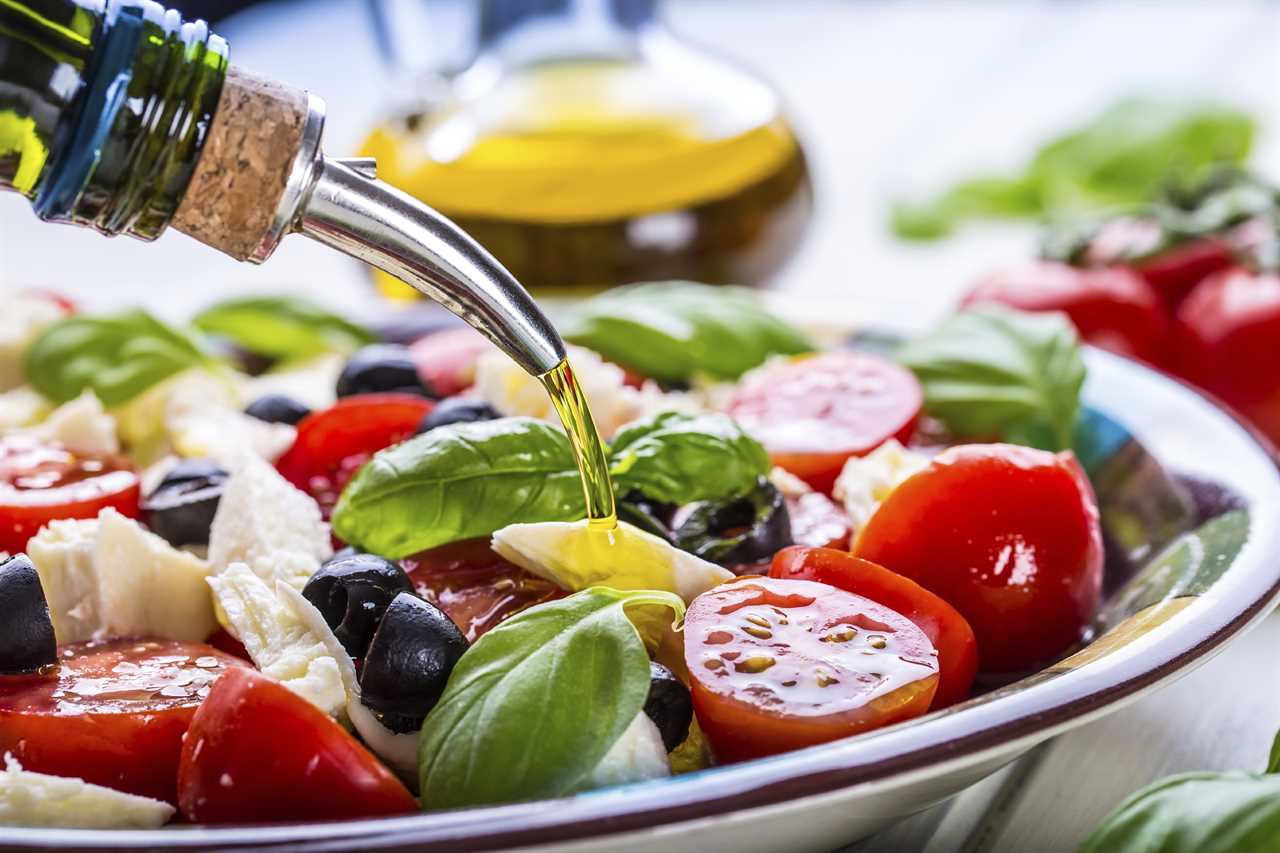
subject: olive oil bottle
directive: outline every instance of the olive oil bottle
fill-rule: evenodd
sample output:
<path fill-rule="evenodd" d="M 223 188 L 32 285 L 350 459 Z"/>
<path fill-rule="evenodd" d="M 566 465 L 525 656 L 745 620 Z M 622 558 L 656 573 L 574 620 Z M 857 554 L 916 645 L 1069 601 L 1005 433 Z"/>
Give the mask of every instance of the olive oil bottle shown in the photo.
<path fill-rule="evenodd" d="M 639 280 L 671 278 L 762 284 L 794 251 L 810 217 L 811 193 L 804 155 L 772 89 L 738 69 L 678 41 L 654 22 L 652 0 L 530 2 L 490 0 L 481 4 L 481 48 L 477 59 L 454 79 L 449 95 L 439 103 L 376 127 L 364 145 L 364 154 L 377 158 L 380 176 L 449 216 L 486 247 L 527 287 L 570 291 Z M 379 277 L 379 285 L 388 296 L 413 295 L 390 277 Z"/>

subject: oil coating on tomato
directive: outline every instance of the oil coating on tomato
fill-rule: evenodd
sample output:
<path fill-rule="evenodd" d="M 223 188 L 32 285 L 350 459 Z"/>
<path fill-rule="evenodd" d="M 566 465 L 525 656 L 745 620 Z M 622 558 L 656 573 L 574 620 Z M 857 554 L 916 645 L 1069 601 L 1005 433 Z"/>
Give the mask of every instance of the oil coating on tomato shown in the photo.
<path fill-rule="evenodd" d="M 876 564 L 830 548 L 809 548 L 794 546 L 782 550 L 775 555 L 769 573 L 770 577 L 816 581 L 859 595 L 886 606 L 905 616 L 924 632 L 938 652 L 939 682 L 930 709 L 936 710 L 967 699 L 977 671 L 977 643 L 972 629 L 956 610 L 940 598 L 909 579 Z"/>
<path fill-rule="evenodd" d="M 684 651 L 696 716 L 717 759 L 723 763 L 744 760 L 824 743 L 926 713 L 938 683 L 937 654 L 925 634 L 905 616 L 866 598 L 816 582 L 755 577 L 737 579 L 702 594 L 692 602 L 686 614 Z"/>
<path fill-rule="evenodd" d="M 966 618 L 977 639 L 980 670 L 991 672 L 1020 672 L 1055 658 L 1080 641 L 1100 597 L 1103 553 L 1098 510 L 1090 484 L 1071 452 L 1054 453 L 1012 445 L 964 445 L 948 449 L 890 493 L 855 538 L 853 554 L 905 576 L 942 598 Z"/>
<path fill-rule="evenodd" d="M 33 437 L 16 434 L 0 438 L 0 551 L 15 553 L 25 550 L 28 540 L 51 520 L 96 518 L 102 509 L 113 508 L 131 518 L 139 517 L 140 479 L 125 460 L 116 457 L 77 454 L 59 446 Z"/>
<path fill-rule="evenodd" d="M 418 812 L 417 802 L 398 779 L 332 718 L 276 681 L 251 669 L 237 669 L 220 678 L 196 713 L 183 746 L 178 775 L 179 807 L 186 818 L 201 823 L 229 823 L 352 819 Z"/>
<path fill-rule="evenodd" d="M 847 458 L 867 454 L 892 437 L 907 444 L 919 418 L 923 397 L 919 383 L 911 372 L 884 358 L 872 354 L 852 351 L 834 351 L 811 356 L 801 356 L 748 374 L 725 406 L 728 413 L 769 451 L 773 463 L 806 481 L 813 489 L 829 494 Z"/>
<path fill-rule="evenodd" d="M 0 676 L 0 755 L 10 751 L 27 770 L 77 778 L 116 789 L 177 803 L 176 779 L 183 736 L 199 705 L 217 679 L 229 671 L 248 665 L 207 645 L 166 640 L 120 639 L 111 641 L 70 644 L 59 648 L 57 669 L 44 675 Z"/>

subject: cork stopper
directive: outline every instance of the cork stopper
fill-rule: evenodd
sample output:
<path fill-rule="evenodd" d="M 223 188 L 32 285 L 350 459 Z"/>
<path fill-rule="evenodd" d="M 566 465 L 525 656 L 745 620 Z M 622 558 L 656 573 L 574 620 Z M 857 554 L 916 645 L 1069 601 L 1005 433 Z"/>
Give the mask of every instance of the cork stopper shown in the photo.
<path fill-rule="evenodd" d="M 273 231 L 273 221 L 302 140 L 309 103 L 305 92 L 233 67 L 228 70 L 214 118 L 193 175 L 171 224 L 182 232 L 241 261 L 250 259 Z"/>

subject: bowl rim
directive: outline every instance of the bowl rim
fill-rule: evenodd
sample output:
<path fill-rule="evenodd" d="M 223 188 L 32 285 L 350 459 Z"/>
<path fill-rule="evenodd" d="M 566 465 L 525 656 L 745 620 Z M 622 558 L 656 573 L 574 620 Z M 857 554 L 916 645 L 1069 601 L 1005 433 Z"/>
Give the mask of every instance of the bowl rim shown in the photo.
<path fill-rule="evenodd" d="M 371 849 L 388 847 L 483 850 L 585 840 L 723 816 L 746 810 L 775 806 L 872 783 L 885 783 L 959 764 L 975 763 L 1001 748 L 1038 741 L 1111 710 L 1189 671 L 1265 615 L 1280 598 L 1280 531 L 1272 533 L 1254 521 L 1247 542 L 1223 577 L 1232 579 L 1227 589 L 1216 586 L 1157 628 L 1106 655 L 1073 669 L 1042 669 L 1045 680 L 1014 690 L 1002 689 L 935 714 L 845 740 L 754 761 L 559 799 L 380 819 L 218 827 L 170 827 L 152 830 L 93 830 L 5 827 L 0 846 L 14 849 L 96 849 L 141 846 L 154 849 L 257 849 L 287 845 Z M 1280 459 L 1268 440 L 1236 413 L 1189 383 L 1111 354 L 1088 348 L 1086 360 L 1111 381 L 1149 383 L 1151 392 L 1169 399 L 1231 440 L 1267 459 L 1268 503 L 1280 511 Z M 1153 428 L 1133 427 L 1139 437 Z"/>

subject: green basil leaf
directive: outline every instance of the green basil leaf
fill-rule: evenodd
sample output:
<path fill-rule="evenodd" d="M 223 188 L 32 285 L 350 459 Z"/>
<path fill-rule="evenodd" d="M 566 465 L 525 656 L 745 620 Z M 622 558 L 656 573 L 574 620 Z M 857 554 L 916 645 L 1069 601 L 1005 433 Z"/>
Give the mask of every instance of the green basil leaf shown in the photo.
<path fill-rule="evenodd" d="M 898 352 L 899 361 L 912 370 L 923 385 L 926 411 L 941 420 L 957 436 L 988 439 L 997 436 L 1007 441 L 1052 450 L 1069 449 L 1080 408 L 1079 397 L 1085 374 L 1076 332 L 1064 314 L 1032 314 L 995 306 L 984 306 L 953 315 L 932 333 L 907 342 Z"/>
<path fill-rule="evenodd" d="M 680 618 L 684 603 L 672 593 L 656 591 L 623 592 L 597 586 L 515 615 L 481 637 L 458 662 L 440 700 L 425 720 L 419 744 L 419 769 L 423 808 L 438 809 L 539 799 L 569 794 L 596 766 L 642 708 L 649 689 L 649 656 L 625 609 L 639 605 L 670 607 Z"/>
<path fill-rule="evenodd" d="M 698 414 L 663 412 L 627 425 L 617 432 L 612 443 L 610 463 L 611 474 L 619 491 L 623 493 L 635 490 L 654 500 L 677 504 L 734 497 L 747 493 L 770 468 L 768 454 L 760 443 L 749 436 L 728 416 L 716 413 Z"/>
<path fill-rule="evenodd" d="M 1178 775 L 1159 781 L 1129 797 L 1088 836 L 1080 847 L 1080 853 L 1245 853 L 1280 850 L 1280 776 L 1239 773 L 1218 773 L 1198 772 Z"/>
<path fill-rule="evenodd" d="M 1279 730 L 1274 738 L 1269 756 L 1268 764 L 1265 772 L 1268 774 L 1280 774 L 1280 732 Z"/>
<path fill-rule="evenodd" d="M 701 374 L 720 379 L 734 379 L 774 354 L 792 354 L 813 351 L 813 345 L 803 334 L 765 310 L 752 290 L 675 281 L 639 284 L 615 289 L 584 303 L 561 324 L 565 339 L 589 348 L 616 363 L 659 381 L 680 382 Z"/>
<path fill-rule="evenodd" d="M 377 453 L 349 482 L 333 512 L 333 531 L 346 542 L 394 559 L 460 539 L 483 536 L 514 522 L 573 521 L 586 515 L 582 487 L 567 436 L 553 425 L 530 418 L 506 418 L 491 421 L 443 426 Z"/>
<path fill-rule="evenodd" d="M 56 323 L 44 331 L 27 351 L 25 365 L 26 375 L 32 386 L 44 396 L 58 403 L 68 402 L 89 388 L 108 407 L 120 406 L 161 381 L 186 369 L 208 362 L 209 358 L 190 336 L 161 322 L 142 310 L 131 310 L 108 316 L 73 316 Z"/>
<path fill-rule="evenodd" d="M 376 336 L 368 330 L 306 300 L 293 297 L 249 297 L 223 301 L 205 310 L 193 320 L 193 324 L 205 332 L 229 339 L 242 348 L 256 354 L 275 359 L 289 359 L 302 358 L 333 350 L 350 351 L 376 340 Z"/>

